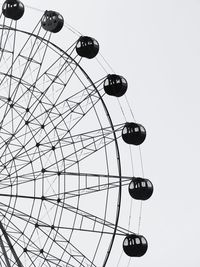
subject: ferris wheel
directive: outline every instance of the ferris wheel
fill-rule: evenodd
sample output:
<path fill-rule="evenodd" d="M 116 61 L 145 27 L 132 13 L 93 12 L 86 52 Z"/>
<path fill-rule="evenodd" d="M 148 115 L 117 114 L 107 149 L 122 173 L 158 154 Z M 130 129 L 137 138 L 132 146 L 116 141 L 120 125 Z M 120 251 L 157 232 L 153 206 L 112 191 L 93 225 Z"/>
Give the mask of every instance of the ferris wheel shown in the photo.
<path fill-rule="evenodd" d="M 64 17 L 56 11 L 45 11 L 43 15 L 38 18 L 38 23 L 32 31 L 23 30 L 18 25 L 18 21 L 23 17 L 25 9 L 23 3 L 17 0 L 6 0 L 3 5 L 0 20 L 0 178 L 0 266 L 33 267 L 63 266 L 78 267 L 108 266 L 109 258 L 113 251 L 113 244 L 120 241 L 121 251 L 129 257 L 139 257 L 145 254 L 148 246 L 146 238 L 142 235 L 119 225 L 119 219 L 124 213 L 120 211 L 122 196 L 122 188 L 127 187 L 131 198 L 138 200 L 147 200 L 153 194 L 153 186 L 149 179 L 142 177 L 124 176 L 122 172 L 122 156 L 120 150 L 120 145 L 140 146 L 146 138 L 146 130 L 142 125 L 133 121 L 126 121 L 114 116 L 117 112 L 114 105 L 110 107 L 108 102 L 112 103 L 125 95 L 128 87 L 127 81 L 123 76 L 111 73 L 94 80 L 82 64 L 83 60 L 87 63 L 99 54 L 99 42 L 92 37 L 86 36 L 79 36 L 75 42 L 65 49 L 57 45 L 53 38 L 64 28 Z"/>

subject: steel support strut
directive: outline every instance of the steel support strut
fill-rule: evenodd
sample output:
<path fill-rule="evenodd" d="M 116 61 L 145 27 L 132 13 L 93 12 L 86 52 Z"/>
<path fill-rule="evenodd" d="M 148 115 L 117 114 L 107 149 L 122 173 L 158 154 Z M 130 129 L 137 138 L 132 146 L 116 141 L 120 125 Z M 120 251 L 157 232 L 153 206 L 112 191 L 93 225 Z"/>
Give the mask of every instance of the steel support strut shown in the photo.
<path fill-rule="evenodd" d="M 1 236 L 0 237 L 0 245 L 5 259 L 7 266 L 7 267 L 11 267 L 10 263 L 9 262 L 8 256 L 6 252 L 5 246 L 4 246 Z"/>
<path fill-rule="evenodd" d="M 0 222 L 0 228 L 7 243 L 9 247 L 10 251 L 11 251 L 14 258 L 18 267 L 23 267 L 23 266 L 13 247 L 8 235 L 1 221 Z M 10 266 L 8 255 L 7 256 L 6 250 L 1 237 L 0 238 L 0 244 L 2 249 L 3 255 L 4 255 L 7 266 L 7 267 L 11 267 L 11 264 Z"/>

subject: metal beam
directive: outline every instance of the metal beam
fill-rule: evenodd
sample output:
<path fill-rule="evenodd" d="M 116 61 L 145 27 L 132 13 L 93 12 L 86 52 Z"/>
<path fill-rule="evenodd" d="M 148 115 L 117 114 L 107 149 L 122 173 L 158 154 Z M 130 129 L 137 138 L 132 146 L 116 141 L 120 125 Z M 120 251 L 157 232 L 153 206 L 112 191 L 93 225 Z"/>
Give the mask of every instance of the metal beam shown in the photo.
<path fill-rule="evenodd" d="M 23 267 L 23 266 L 19 258 L 16 253 L 7 233 L 1 221 L 0 222 L 0 228 L 7 243 L 13 255 L 15 260 L 18 267 Z M 5 259 L 7 258 L 8 260 L 8 257 L 6 251 L 5 252 L 5 256 L 4 254 Z M 10 264 L 7 266 L 10 267 Z M 5 247 L 4 248 L 5 250 Z"/>
<path fill-rule="evenodd" d="M 7 265 L 7 267 L 11 267 L 8 257 L 7 253 L 6 252 L 5 246 L 4 246 L 1 236 L 0 237 L 0 245 L 2 249 L 3 254 Z"/>

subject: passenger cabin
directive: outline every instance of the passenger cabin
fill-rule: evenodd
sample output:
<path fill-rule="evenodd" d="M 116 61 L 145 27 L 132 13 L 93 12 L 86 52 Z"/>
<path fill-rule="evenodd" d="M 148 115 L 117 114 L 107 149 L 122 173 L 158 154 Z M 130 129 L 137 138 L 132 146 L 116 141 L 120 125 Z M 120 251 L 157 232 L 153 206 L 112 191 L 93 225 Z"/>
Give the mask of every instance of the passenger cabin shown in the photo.
<path fill-rule="evenodd" d="M 8 18 L 15 20 L 18 20 L 23 16 L 24 12 L 24 7 L 23 3 L 17 0 L 6 0 L 3 5 L 2 8 L 2 12 L 5 17 Z"/>
<path fill-rule="evenodd" d="M 113 74 L 109 74 L 105 80 L 104 83 L 104 89 L 106 93 L 106 94 L 117 97 L 121 97 L 122 96 L 126 93 L 128 85 L 126 79 L 123 77 L 119 75 Z"/>
<path fill-rule="evenodd" d="M 125 123 L 125 125 L 122 131 L 122 138 L 127 144 L 138 145 L 142 144 L 144 141 L 146 137 L 146 131 L 144 127 L 142 125 L 131 122 L 132 123 Z"/>
<path fill-rule="evenodd" d="M 78 40 L 76 46 L 76 51 L 79 56 L 84 57 L 90 59 L 94 58 L 98 53 L 99 51 L 99 43 L 94 38 L 86 36 L 81 36 Z"/>
<path fill-rule="evenodd" d="M 138 178 L 133 178 L 129 185 L 129 193 L 131 196 L 133 198 L 137 200 L 146 200 L 150 198 L 152 196 L 153 192 L 153 185 L 150 180 L 143 178 L 136 177 Z"/>
<path fill-rule="evenodd" d="M 130 257 L 139 257 L 143 256 L 146 252 L 148 248 L 148 244 L 146 239 L 142 235 L 130 234 L 131 235 L 127 235 L 123 242 L 123 249 L 126 254 Z"/>
<path fill-rule="evenodd" d="M 64 17 L 63 19 L 62 15 L 57 12 L 53 11 L 45 11 L 45 12 L 41 20 L 41 25 L 43 29 L 50 32 L 55 33 L 59 32 L 62 28 L 64 24 Z"/>

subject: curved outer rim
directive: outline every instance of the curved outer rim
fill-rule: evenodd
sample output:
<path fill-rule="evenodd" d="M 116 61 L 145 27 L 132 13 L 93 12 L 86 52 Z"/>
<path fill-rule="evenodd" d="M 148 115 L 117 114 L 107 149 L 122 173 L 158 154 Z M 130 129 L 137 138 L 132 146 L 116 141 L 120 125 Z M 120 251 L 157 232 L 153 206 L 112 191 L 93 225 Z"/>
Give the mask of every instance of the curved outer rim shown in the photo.
<path fill-rule="evenodd" d="M 117 229 L 119 219 L 121 203 L 121 196 L 122 192 L 121 187 L 121 174 L 122 176 L 121 169 L 121 164 L 119 148 L 113 123 L 107 107 L 97 88 L 92 80 L 83 68 L 69 55 L 61 48 L 55 44 L 43 38 L 38 35 L 23 30 L 15 29 L 11 27 L 0 25 L 0 30 L 4 29 L 11 30 L 19 32 L 26 34 L 30 36 L 33 36 L 45 42 L 50 44 L 72 60 L 76 65 L 82 72 L 92 85 L 96 91 L 101 101 L 105 111 L 107 117 L 112 129 L 115 143 L 117 161 L 119 177 L 119 186 L 118 197 L 116 215 L 115 222 L 115 226 L 111 240 L 102 266 L 103 267 L 107 266 L 106 265 L 111 252 L 115 237 Z"/>

